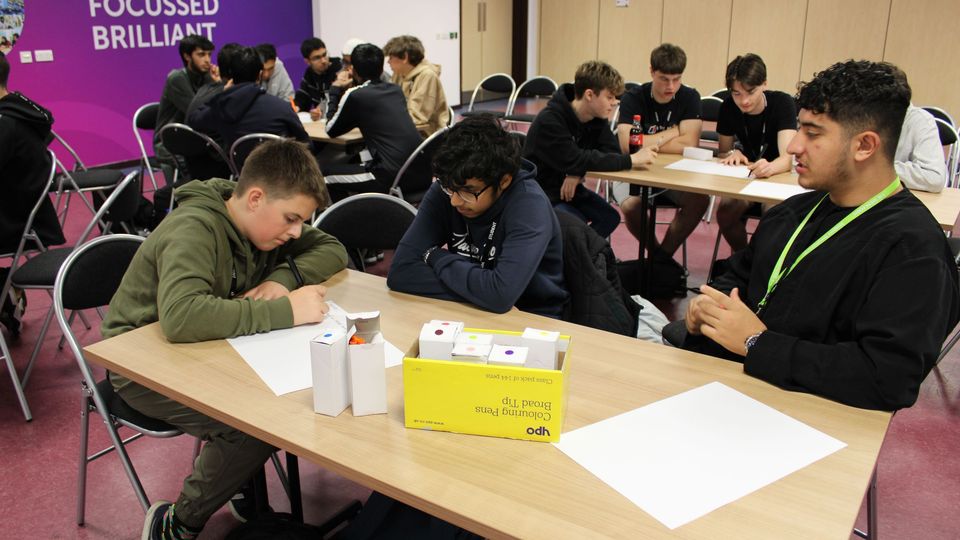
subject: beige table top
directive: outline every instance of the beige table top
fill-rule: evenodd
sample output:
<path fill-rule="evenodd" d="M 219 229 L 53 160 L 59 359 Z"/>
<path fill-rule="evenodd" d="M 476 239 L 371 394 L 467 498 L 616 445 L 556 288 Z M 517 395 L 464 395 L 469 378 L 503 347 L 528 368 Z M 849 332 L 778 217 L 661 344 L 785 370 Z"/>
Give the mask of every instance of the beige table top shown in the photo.
<path fill-rule="evenodd" d="M 355 128 L 342 135 L 335 137 L 329 137 L 325 130 L 325 121 L 319 121 L 315 122 L 304 122 L 303 125 L 306 132 L 313 141 L 339 145 L 344 145 L 363 142 L 363 137 L 359 129 Z"/>
<path fill-rule="evenodd" d="M 764 203 L 781 203 L 782 199 L 739 194 L 741 190 L 752 180 L 669 169 L 665 167 L 683 158 L 682 156 L 661 154 L 649 169 L 608 172 L 587 172 L 590 177 L 624 182 L 658 188 L 666 188 L 689 192 L 730 197 Z M 926 205 L 944 230 L 952 230 L 960 214 L 960 188 L 947 188 L 939 193 L 931 193 L 920 191 L 913 191 L 914 195 Z M 783 173 L 761 181 L 773 182 L 791 185 L 797 185 L 797 178 L 795 174 Z"/>
<path fill-rule="evenodd" d="M 548 443 L 513 440 L 410 429 L 403 427 L 402 371 L 399 367 L 388 369 L 388 414 L 354 418 L 348 410 L 335 419 L 313 413 L 310 389 L 276 397 L 224 340 L 190 344 L 168 344 L 157 323 L 87 347 L 88 359 L 181 402 L 361 484 L 488 537 L 567 538 L 848 538 L 857 517 L 891 414 L 847 407 L 807 394 L 786 392 L 742 373 L 742 365 L 520 312 L 495 315 L 456 303 L 422 298 L 388 291 L 383 278 L 345 270 L 329 280 L 329 297 L 348 310 L 381 309 L 384 337 L 405 351 L 414 346 L 421 324 L 432 318 L 464 321 L 470 326 L 521 330 L 528 326 L 558 330 L 572 335 L 576 344 L 571 361 L 568 411 L 564 431 L 569 431 L 717 380 L 845 443 L 849 446 L 801 470 L 673 531 L 669 530 Z"/>

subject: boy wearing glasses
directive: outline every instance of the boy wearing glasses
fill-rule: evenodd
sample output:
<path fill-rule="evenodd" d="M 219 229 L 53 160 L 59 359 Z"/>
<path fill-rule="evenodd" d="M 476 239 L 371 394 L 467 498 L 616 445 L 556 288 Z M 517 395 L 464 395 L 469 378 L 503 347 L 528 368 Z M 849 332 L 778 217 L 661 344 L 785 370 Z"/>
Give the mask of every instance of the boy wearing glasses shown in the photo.
<path fill-rule="evenodd" d="M 562 242 L 559 224 L 550 202 L 536 181 L 536 170 L 532 163 L 521 160 L 518 146 L 490 115 L 482 115 L 464 119 L 453 127 L 432 160 L 436 180 L 424 197 L 414 221 L 397 248 L 387 280 L 388 287 L 397 291 L 437 298 L 468 302 L 487 310 L 504 313 L 513 307 L 559 319 L 568 295 L 563 282 Z"/>

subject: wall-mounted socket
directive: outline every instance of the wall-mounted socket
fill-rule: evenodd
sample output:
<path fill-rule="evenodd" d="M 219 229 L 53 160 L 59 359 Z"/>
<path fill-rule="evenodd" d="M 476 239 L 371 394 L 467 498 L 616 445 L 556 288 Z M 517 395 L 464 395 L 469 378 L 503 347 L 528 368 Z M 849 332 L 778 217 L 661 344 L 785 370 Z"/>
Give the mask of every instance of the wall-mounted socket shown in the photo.
<path fill-rule="evenodd" d="M 36 62 L 53 62 L 53 54 L 52 50 L 35 50 L 34 53 Z"/>
<path fill-rule="evenodd" d="M 33 63 L 33 55 L 31 51 L 20 51 L 19 55 L 21 64 Z"/>

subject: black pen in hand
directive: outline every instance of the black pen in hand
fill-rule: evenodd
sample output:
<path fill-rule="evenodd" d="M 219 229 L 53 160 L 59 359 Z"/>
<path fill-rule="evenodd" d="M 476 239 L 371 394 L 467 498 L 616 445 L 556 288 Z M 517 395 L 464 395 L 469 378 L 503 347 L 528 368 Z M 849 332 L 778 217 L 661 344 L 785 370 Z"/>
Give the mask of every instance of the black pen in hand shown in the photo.
<path fill-rule="evenodd" d="M 286 260 L 294 276 L 296 283 L 297 288 L 303 287 L 304 283 L 303 277 L 298 268 L 292 255 L 287 255 Z"/>

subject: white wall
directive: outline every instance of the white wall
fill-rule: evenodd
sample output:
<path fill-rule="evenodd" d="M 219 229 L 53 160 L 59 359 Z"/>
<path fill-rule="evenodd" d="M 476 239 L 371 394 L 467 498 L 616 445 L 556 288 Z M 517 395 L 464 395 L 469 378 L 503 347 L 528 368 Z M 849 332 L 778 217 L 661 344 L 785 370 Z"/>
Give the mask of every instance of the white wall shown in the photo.
<path fill-rule="evenodd" d="M 527 49 L 526 74 L 526 78 L 529 79 L 539 75 L 538 70 L 538 65 L 539 23 L 539 0 L 528 0 Z"/>
<path fill-rule="evenodd" d="M 460 102 L 460 38 L 460 2 L 448 0 L 409 0 L 402 2 L 387 0 L 313 0 L 314 35 L 321 38 L 327 45 L 331 56 L 340 56 L 342 47 L 346 40 L 352 37 L 364 39 L 381 47 L 392 37 L 405 34 L 414 35 L 422 41 L 426 50 L 426 60 L 441 65 L 441 79 L 449 106 L 457 106 Z M 449 39 L 450 32 L 457 32 L 457 39 Z M 439 39 L 438 34 L 443 34 L 446 39 Z"/>

